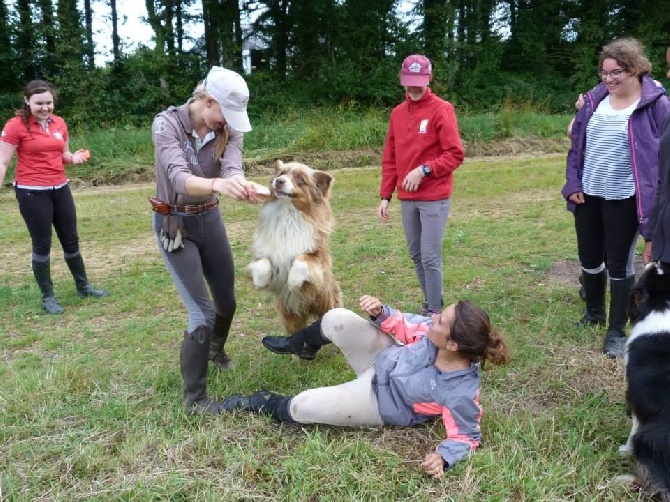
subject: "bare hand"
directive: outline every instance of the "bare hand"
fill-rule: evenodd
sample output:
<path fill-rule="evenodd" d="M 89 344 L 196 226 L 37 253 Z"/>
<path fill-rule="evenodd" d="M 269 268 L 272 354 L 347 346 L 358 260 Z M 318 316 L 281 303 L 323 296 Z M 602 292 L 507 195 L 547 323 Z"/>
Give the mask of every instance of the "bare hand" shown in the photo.
<path fill-rule="evenodd" d="M 575 103 L 575 107 L 578 111 L 579 110 L 583 107 L 584 103 L 584 99 L 583 94 L 580 93 L 576 102 Z"/>
<path fill-rule="evenodd" d="M 212 189 L 214 193 L 218 193 L 238 201 L 244 200 L 248 200 L 249 196 L 246 187 L 247 182 L 243 176 L 237 175 L 230 178 L 223 179 L 221 178 L 216 178 L 212 185 Z"/>
<path fill-rule="evenodd" d="M 576 204 L 582 204 L 586 201 L 585 200 L 583 192 L 576 192 L 569 195 L 568 199 Z"/>
<path fill-rule="evenodd" d="M 420 465 L 424 472 L 435 479 L 439 479 L 444 472 L 444 463 L 443 459 L 439 454 L 435 452 L 431 452 L 426 455 L 424 459 Z"/>
<path fill-rule="evenodd" d="M 381 314 L 382 310 L 382 305 L 380 301 L 376 298 L 368 295 L 364 295 L 359 299 L 360 304 L 360 308 L 369 315 L 373 317 L 376 317 Z"/>
<path fill-rule="evenodd" d="M 648 241 L 650 242 L 645 242 L 645 244 L 642 255 L 643 261 L 646 265 L 652 261 L 652 241 Z"/>
<path fill-rule="evenodd" d="M 385 200 L 382 200 L 378 208 L 378 217 L 384 221 L 389 221 L 390 219 L 388 211 L 389 201 Z"/>
<path fill-rule="evenodd" d="M 402 187 L 405 191 L 410 192 L 414 192 L 418 190 L 420 182 L 423 178 L 420 168 L 415 168 L 409 172 L 403 181 Z"/>

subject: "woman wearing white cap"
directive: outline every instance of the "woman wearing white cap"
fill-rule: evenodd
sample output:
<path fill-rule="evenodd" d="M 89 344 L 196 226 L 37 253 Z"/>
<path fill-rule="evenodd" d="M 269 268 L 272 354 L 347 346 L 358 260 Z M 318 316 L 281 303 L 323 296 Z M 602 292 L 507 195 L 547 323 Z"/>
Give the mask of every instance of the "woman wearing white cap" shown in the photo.
<path fill-rule="evenodd" d="M 401 203 L 402 220 L 408 248 L 425 299 L 418 313 L 425 316 L 442 311 L 442 242 L 447 222 L 453 185 L 453 172 L 463 163 L 464 153 L 453 106 L 433 93 L 428 86 L 432 77 L 432 64 L 424 55 L 411 55 L 404 60 L 400 74 L 400 83 L 405 89 L 405 101 L 394 108 L 391 114 L 382 161 L 382 177 L 380 189 L 381 202 L 378 208 L 378 216 L 385 221 L 389 220 L 388 206 L 395 190 Z"/>
<path fill-rule="evenodd" d="M 184 404 L 190 413 L 219 413 L 218 404 L 209 399 L 206 392 L 207 364 L 210 359 L 222 370 L 231 367 L 231 361 L 224 349 L 236 307 L 234 291 L 234 268 L 232 252 L 218 206 L 220 194 L 238 201 L 260 202 L 263 198 L 259 193 L 264 187 L 245 179 L 242 164 L 243 133 L 252 130 L 246 110 L 249 94 L 247 84 L 238 73 L 219 67 L 213 67 L 204 81 L 197 86 L 189 100 L 179 107 L 172 106 L 155 117 L 152 128 L 155 153 L 156 195 L 150 199 L 154 211 L 153 224 L 159 248 L 178 292 L 188 311 L 189 321 L 181 346 L 180 357 Z"/>

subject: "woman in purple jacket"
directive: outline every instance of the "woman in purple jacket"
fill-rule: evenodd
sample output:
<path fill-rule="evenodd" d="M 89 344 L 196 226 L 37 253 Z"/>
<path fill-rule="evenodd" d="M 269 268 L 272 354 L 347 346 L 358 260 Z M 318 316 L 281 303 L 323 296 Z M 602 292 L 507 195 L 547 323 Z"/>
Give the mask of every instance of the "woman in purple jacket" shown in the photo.
<path fill-rule="evenodd" d="M 293 397 L 262 391 L 250 396 L 232 396 L 221 403 L 221 411 L 241 410 L 267 414 L 281 421 L 308 424 L 318 423 L 341 426 L 379 426 L 383 424 L 399 426 L 413 426 L 438 417 L 442 417 L 447 437 L 435 449 L 424 457 L 421 467 L 427 475 L 439 478 L 445 470 L 477 447 L 481 439 L 480 422 L 482 411 L 479 403 L 480 385 L 479 366 L 487 359 L 496 364 L 504 364 L 508 359 L 507 346 L 502 338 L 492 330 L 487 313 L 470 301 L 462 301 L 451 305 L 442 312 L 429 318 L 412 314 L 406 315 L 382 304 L 375 297 L 363 296 L 360 300 L 360 308 L 370 316 L 371 323 L 345 308 L 333 309 L 313 324 L 290 336 L 293 342 L 317 346 L 333 343 L 340 349 L 356 375 L 356 379 L 343 384 L 306 390 Z"/>
<path fill-rule="evenodd" d="M 670 108 L 669 100 L 649 75 L 651 67 L 640 43 L 634 38 L 616 40 L 605 46 L 600 54 L 598 75 L 603 82 L 584 95 L 584 105 L 578 113 L 572 128 L 572 145 L 567 157 L 566 182 L 562 190 L 569 210 L 574 213 L 579 255 L 587 310 L 578 325 L 605 325 L 607 318 L 605 307 L 606 285 L 608 272 L 610 277 L 609 325 L 602 352 L 612 359 L 621 354 L 625 346 L 627 317 L 626 305 L 635 277 L 627 272 L 628 255 L 639 231 L 648 240 L 650 231 L 647 227 L 658 182 L 658 156 L 661 125 Z"/>

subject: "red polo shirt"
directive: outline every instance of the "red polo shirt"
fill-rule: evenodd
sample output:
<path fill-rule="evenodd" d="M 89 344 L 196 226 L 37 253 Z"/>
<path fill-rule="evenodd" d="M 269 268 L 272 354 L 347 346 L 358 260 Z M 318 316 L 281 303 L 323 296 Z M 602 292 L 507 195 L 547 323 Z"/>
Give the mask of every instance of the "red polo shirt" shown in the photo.
<path fill-rule="evenodd" d="M 2 141 L 16 147 L 17 158 L 15 180 L 16 185 L 31 186 L 58 186 L 67 182 L 62 156 L 69 137 L 67 126 L 62 118 L 52 114 L 48 121 L 47 131 L 31 116 L 29 121 L 30 129 L 27 128 L 21 117 L 15 117 L 9 120 L 2 131 L 1 137 Z"/>

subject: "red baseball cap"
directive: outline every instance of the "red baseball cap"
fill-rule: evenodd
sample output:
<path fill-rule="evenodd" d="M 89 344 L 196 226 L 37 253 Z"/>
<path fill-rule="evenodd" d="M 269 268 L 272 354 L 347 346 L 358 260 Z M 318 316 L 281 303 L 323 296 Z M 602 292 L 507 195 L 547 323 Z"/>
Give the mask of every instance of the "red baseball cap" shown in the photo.
<path fill-rule="evenodd" d="M 402 86 L 423 87 L 427 86 L 429 83 L 432 70 L 432 65 L 428 58 L 422 55 L 409 55 L 403 62 L 400 75 L 400 82 Z"/>

